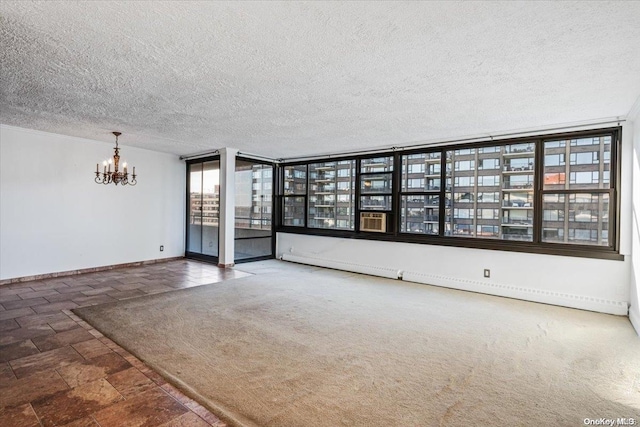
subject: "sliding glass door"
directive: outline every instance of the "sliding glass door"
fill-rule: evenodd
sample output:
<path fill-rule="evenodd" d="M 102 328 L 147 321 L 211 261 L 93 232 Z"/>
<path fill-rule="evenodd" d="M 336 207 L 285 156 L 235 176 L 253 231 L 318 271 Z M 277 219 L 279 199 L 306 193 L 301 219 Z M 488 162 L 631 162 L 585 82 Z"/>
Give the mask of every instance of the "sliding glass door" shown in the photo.
<path fill-rule="evenodd" d="M 258 163 L 252 160 L 242 159 L 237 159 L 235 171 L 235 250 L 234 257 L 236 262 L 258 259 L 269 258 L 273 256 L 272 210 L 273 206 L 272 198 L 273 190 L 273 166 L 269 164 Z"/>
<path fill-rule="evenodd" d="M 188 162 L 188 192 L 189 196 L 187 210 L 188 214 L 187 223 L 186 255 L 198 258 L 209 259 L 217 262 L 218 250 L 220 191 L 220 163 L 218 158 Z"/>

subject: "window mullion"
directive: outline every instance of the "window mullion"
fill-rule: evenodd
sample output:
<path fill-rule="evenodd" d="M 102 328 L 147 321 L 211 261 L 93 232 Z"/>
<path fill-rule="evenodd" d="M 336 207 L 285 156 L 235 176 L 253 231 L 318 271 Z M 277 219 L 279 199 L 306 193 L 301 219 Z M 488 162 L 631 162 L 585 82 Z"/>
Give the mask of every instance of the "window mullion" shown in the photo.
<path fill-rule="evenodd" d="M 393 169 L 391 177 L 392 181 L 392 208 L 391 213 L 393 221 L 393 235 L 398 236 L 400 228 L 400 208 L 399 199 L 400 183 L 402 166 L 401 161 L 401 157 L 398 153 L 394 153 L 393 158 Z"/>
<path fill-rule="evenodd" d="M 533 202 L 534 212 L 533 235 L 533 242 L 538 245 L 542 240 L 542 228 L 543 206 L 544 164 L 544 148 L 542 140 L 538 140 L 535 142 L 534 169 L 534 189 Z"/>
<path fill-rule="evenodd" d="M 361 158 L 357 158 L 355 162 L 355 172 L 354 191 L 355 197 L 354 216 L 354 232 L 360 232 L 360 219 L 361 191 L 360 187 L 361 173 Z"/>
<path fill-rule="evenodd" d="M 442 148 L 440 152 L 440 179 L 439 212 L 438 225 L 439 229 L 438 236 L 443 237 L 445 234 L 445 226 L 446 204 L 446 161 L 446 148 Z"/>

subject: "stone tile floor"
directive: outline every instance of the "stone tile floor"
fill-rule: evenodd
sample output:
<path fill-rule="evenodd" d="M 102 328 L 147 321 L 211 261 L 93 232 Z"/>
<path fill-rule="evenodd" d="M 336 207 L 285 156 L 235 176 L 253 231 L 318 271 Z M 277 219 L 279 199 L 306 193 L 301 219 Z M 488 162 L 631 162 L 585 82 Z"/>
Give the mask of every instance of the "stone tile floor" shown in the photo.
<path fill-rule="evenodd" d="M 132 355 L 73 314 L 70 309 L 207 284 L 250 275 L 235 269 L 220 269 L 214 265 L 188 260 L 174 261 L 0 286 L 0 427 L 41 426 L 107 427 L 116 426 L 226 426 L 223 422 L 198 403 L 186 396 Z"/>

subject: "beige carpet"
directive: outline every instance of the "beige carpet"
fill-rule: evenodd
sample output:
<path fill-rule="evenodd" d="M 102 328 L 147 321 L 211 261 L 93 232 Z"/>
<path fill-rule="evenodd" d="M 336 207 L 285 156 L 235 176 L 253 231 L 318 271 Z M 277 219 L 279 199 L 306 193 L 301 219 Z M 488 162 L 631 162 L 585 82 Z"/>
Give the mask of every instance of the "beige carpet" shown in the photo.
<path fill-rule="evenodd" d="M 307 269 L 274 260 L 255 276 L 200 287 L 75 310 L 76 313 L 232 424 L 275 426 L 430 426 L 495 425 L 582 425 L 585 418 L 634 417 L 640 422 L 640 341 L 626 318 L 321 269 Z"/>

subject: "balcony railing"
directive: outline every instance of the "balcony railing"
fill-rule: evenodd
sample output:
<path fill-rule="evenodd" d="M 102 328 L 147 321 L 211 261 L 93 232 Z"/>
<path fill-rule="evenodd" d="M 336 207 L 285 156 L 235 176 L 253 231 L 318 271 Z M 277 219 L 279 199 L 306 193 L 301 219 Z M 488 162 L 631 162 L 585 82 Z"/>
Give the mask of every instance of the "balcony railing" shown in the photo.
<path fill-rule="evenodd" d="M 504 189 L 532 189 L 533 187 L 533 182 L 521 183 L 516 183 L 512 184 L 508 182 L 504 182 Z"/>
<path fill-rule="evenodd" d="M 518 166 L 504 165 L 503 171 L 507 172 L 516 172 L 533 171 L 534 169 L 533 164 L 530 164 L 526 166 Z"/>
<path fill-rule="evenodd" d="M 532 202 L 514 201 L 503 201 L 502 206 L 508 208 L 532 208 Z"/>
<path fill-rule="evenodd" d="M 512 154 L 529 153 L 533 153 L 534 150 L 533 146 L 529 146 L 523 147 L 522 146 L 518 147 L 514 147 L 506 146 L 505 149 L 505 154 Z"/>
<path fill-rule="evenodd" d="M 533 219 L 513 219 L 503 218 L 502 221 L 502 225 L 532 225 L 533 223 Z"/>
<path fill-rule="evenodd" d="M 532 235 L 509 234 L 508 234 L 503 234 L 502 238 L 503 240 L 524 241 L 532 241 Z"/>

